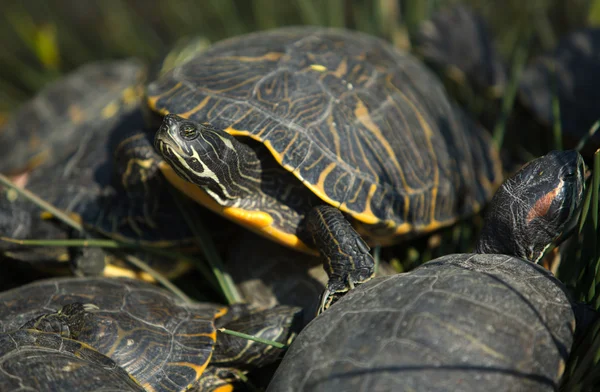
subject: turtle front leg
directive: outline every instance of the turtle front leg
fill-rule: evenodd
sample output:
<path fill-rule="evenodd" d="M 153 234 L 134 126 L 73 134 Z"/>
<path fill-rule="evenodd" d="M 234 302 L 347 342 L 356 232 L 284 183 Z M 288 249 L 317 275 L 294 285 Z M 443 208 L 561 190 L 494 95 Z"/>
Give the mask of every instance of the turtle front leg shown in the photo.
<path fill-rule="evenodd" d="M 338 208 L 328 205 L 320 205 L 310 211 L 306 222 L 308 231 L 312 236 L 315 245 L 324 258 L 324 268 L 330 278 L 321 298 L 318 314 L 322 313 L 347 292 L 356 286 L 369 280 L 374 276 L 375 268 L 374 260 L 370 253 L 370 248 L 362 238 L 354 229 Z"/>

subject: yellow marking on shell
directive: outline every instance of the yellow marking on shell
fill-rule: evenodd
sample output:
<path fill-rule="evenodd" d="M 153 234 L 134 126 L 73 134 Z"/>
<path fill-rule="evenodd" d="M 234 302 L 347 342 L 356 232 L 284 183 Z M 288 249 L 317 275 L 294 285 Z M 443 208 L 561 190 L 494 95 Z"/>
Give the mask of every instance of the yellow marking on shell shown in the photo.
<path fill-rule="evenodd" d="M 136 86 L 132 86 L 125 89 L 122 94 L 122 99 L 125 104 L 129 106 L 137 102 L 141 95 L 141 91 L 140 87 Z"/>
<path fill-rule="evenodd" d="M 283 165 L 283 156 L 274 148 L 269 140 L 265 140 L 247 130 L 237 129 L 230 126 L 224 130 L 232 136 L 243 136 L 248 137 L 261 143 L 268 149 L 274 158 L 280 165 L 293 174 L 309 189 L 318 197 L 325 202 L 333 206 L 337 206 L 342 211 L 349 214 L 359 222 L 369 225 L 381 223 L 380 219 L 373 215 L 369 215 L 365 213 L 357 213 L 349 209 L 346 204 L 339 205 L 339 202 L 332 199 L 325 193 L 324 189 L 314 185 L 304 180 L 299 172 L 289 165 Z M 398 242 L 398 237 L 415 231 L 420 232 L 430 232 L 452 224 L 458 220 L 455 218 L 442 222 L 432 219 L 429 224 L 421 226 L 415 226 L 409 223 L 403 223 L 399 225 L 395 222 L 391 221 L 384 222 L 388 227 L 396 229 L 389 237 L 377 238 L 377 243 L 391 245 Z M 248 227 L 253 231 L 276 241 L 284 245 L 301 250 L 310 254 L 317 255 L 319 254 L 304 244 L 294 235 L 291 235 L 270 227 L 259 231 L 254 227 Z M 191 193 L 201 192 L 205 194 L 201 197 L 205 199 L 207 203 L 213 203 L 220 209 L 224 208 L 219 205 L 207 194 L 192 184 L 188 184 L 197 189 Z M 218 210 L 213 209 L 207 204 L 201 201 L 201 204 L 212 210 L 226 216 Z M 432 135 L 430 127 L 426 126 L 425 131 L 428 136 Z M 181 178 L 183 189 L 187 188 L 183 183 L 188 183 Z M 422 116 L 417 112 L 420 121 L 423 122 Z M 292 245 L 297 242 L 303 245 L 298 246 Z M 405 182 L 405 189 L 411 189 Z M 174 173 L 171 174 L 178 177 L 175 181 L 179 181 L 179 177 Z M 368 117 L 367 122 L 374 125 Z M 364 233 L 369 229 L 362 228 Z M 384 146 L 389 146 L 386 141 Z M 359 114 L 365 113 L 359 110 Z M 434 183 L 437 190 L 437 182 Z M 409 203 L 405 203 L 407 209 Z M 268 232 L 272 229 L 274 233 Z M 184 189 L 184 193 L 189 194 Z M 405 181 L 404 176 L 401 180 Z M 169 166 L 169 171 L 172 171 Z M 302 249 L 304 246 L 306 250 Z"/>
<path fill-rule="evenodd" d="M 296 141 L 299 135 L 297 132 L 290 141 L 289 143 L 286 147 L 282 152 L 282 154 L 286 154 L 289 149 Z"/>
<path fill-rule="evenodd" d="M 272 216 L 266 212 L 245 210 L 241 208 L 233 207 L 225 207 L 220 205 L 209 195 L 199 187 L 179 177 L 169 165 L 163 161 L 158 165 L 161 171 L 167 180 L 181 192 L 212 211 L 265 237 L 273 240 L 283 245 L 314 255 L 319 253 L 312 249 L 305 244 L 294 234 L 284 232 L 272 226 L 273 220 Z"/>
<path fill-rule="evenodd" d="M 157 101 L 163 96 L 171 93 L 181 87 L 182 83 L 178 81 L 172 88 L 167 91 L 162 93 L 162 94 L 155 96 L 150 96 L 147 98 L 147 102 L 148 106 L 159 113 L 164 115 L 168 114 L 168 110 L 164 109 L 158 110 L 156 106 Z"/>
<path fill-rule="evenodd" d="M 65 214 L 75 221 L 80 225 L 82 225 L 83 221 L 80 215 L 72 212 L 65 212 L 63 211 Z M 40 213 L 40 218 L 43 220 L 47 220 L 54 219 L 55 217 L 52 213 L 45 211 L 44 211 Z"/>
<path fill-rule="evenodd" d="M 338 66 L 338 67 L 333 73 L 336 77 L 341 78 L 343 78 L 347 72 L 347 60 L 345 59 L 343 59 Z"/>
<path fill-rule="evenodd" d="M 191 368 L 195 374 L 194 381 L 198 381 L 210 362 L 212 356 L 212 352 L 211 352 L 205 362 L 201 365 L 196 365 L 192 363 L 186 362 L 170 362 L 168 366 L 178 366 Z M 142 386 L 148 390 L 149 383 L 144 383 Z"/>
<path fill-rule="evenodd" d="M 131 174 L 135 165 L 139 166 L 142 168 L 146 169 L 150 169 L 155 161 L 152 159 L 131 159 L 127 162 L 127 166 L 125 171 L 123 175 L 122 176 L 122 182 L 125 187 L 127 186 L 127 182 L 126 180 Z"/>
<path fill-rule="evenodd" d="M 263 142 L 257 137 L 246 130 L 238 130 L 231 127 L 229 127 L 225 129 L 226 132 L 233 136 L 246 136 L 258 141 L 259 141 Z"/>
<path fill-rule="evenodd" d="M 142 386 L 146 392 L 157 392 L 156 390 L 150 383 L 146 382 L 147 383 L 142 384 Z"/>
<path fill-rule="evenodd" d="M 327 177 L 336 167 L 337 166 L 335 162 L 331 162 L 325 169 L 323 169 L 321 173 L 315 186 L 321 189 L 325 189 L 325 182 Z M 339 203 L 336 204 L 339 205 Z"/>
<path fill-rule="evenodd" d="M 311 64 L 310 67 L 312 69 L 319 72 L 323 72 L 327 71 L 327 69 L 324 65 L 318 64 Z"/>
<path fill-rule="evenodd" d="M 336 126 L 334 125 L 334 121 L 333 114 L 329 114 L 328 118 L 327 119 L 327 124 L 330 131 L 332 135 L 335 148 L 336 156 L 341 156 L 341 147 L 339 134 L 338 134 Z"/>
<path fill-rule="evenodd" d="M 431 166 L 433 167 L 434 173 L 431 202 L 430 208 L 431 216 L 431 223 L 425 226 L 426 230 L 433 230 L 446 225 L 449 223 L 436 221 L 434 217 L 435 210 L 439 188 L 439 170 L 436 153 L 431 140 L 434 135 L 429 125 L 413 102 L 400 90 L 394 86 L 390 79 L 392 77 L 388 77 L 388 84 L 395 87 L 394 88 L 400 97 L 411 107 L 419 122 L 425 135 L 429 150 L 431 152 L 432 160 Z M 451 220 L 455 221 L 456 219 Z"/>
<path fill-rule="evenodd" d="M 75 124 L 80 124 L 86 118 L 85 113 L 79 106 L 75 105 L 71 105 L 68 110 L 68 114 L 71 121 Z"/>
<path fill-rule="evenodd" d="M 439 188 L 439 169 L 437 161 L 437 156 L 435 153 L 433 145 L 431 142 L 433 135 L 432 131 L 428 124 L 417 109 L 412 102 L 403 95 L 402 96 L 412 108 L 418 119 L 426 136 L 427 143 L 429 148 L 432 153 L 432 165 L 434 170 L 434 174 L 430 210 L 431 216 L 430 223 L 425 227 L 429 227 L 428 231 L 442 226 L 443 224 L 435 220 L 434 216 L 436 208 L 437 199 Z"/>
<path fill-rule="evenodd" d="M 232 385 L 231 384 L 228 384 L 220 386 L 213 390 L 213 392 L 233 392 L 234 390 Z"/>
<path fill-rule="evenodd" d="M 339 205 L 339 202 L 332 199 L 325 193 L 323 189 L 316 186 L 304 180 L 298 172 L 291 166 L 282 164 L 283 158 L 281 154 L 277 152 L 270 142 L 269 140 L 264 140 L 246 130 L 240 130 L 228 128 L 225 131 L 234 136 L 246 136 L 263 144 L 270 151 L 274 158 L 280 165 L 293 174 L 309 189 L 318 197 L 325 202 L 333 206 L 339 206 L 340 210 L 349 214 L 354 218 L 367 224 L 379 223 L 381 221 L 376 217 L 370 217 L 370 220 L 364 215 L 357 215 L 356 212 L 352 211 L 345 205 Z M 408 224 L 404 224 L 411 228 L 413 227 Z M 308 252 L 311 254 L 317 254 L 313 252 Z M 408 229 L 407 232 L 412 230 Z"/>
<path fill-rule="evenodd" d="M 128 137 L 120 142 L 119 143 L 115 149 L 115 153 L 124 148 L 130 143 L 139 139 L 141 139 L 145 137 L 146 136 L 142 133 L 136 133 L 136 134 L 129 137 Z"/>
<path fill-rule="evenodd" d="M 113 116 L 117 113 L 119 109 L 119 105 L 115 102 L 112 102 L 102 109 L 102 110 L 101 114 L 103 118 L 109 118 Z"/>
<path fill-rule="evenodd" d="M 228 307 L 222 307 L 215 313 L 214 318 L 217 319 L 222 317 L 228 313 L 229 309 Z M 215 340 L 216 338 L 216 330 L 215 332 Z"/>
<path fill-rule="evenodd" d="M 403 187 L 408 194 L 413 193 L 416 191 L 408 185 L 405 178 L 400 165 L 392 148 L 382 133 L 380 128 L 373 121 L 368 110 L 361 100 L 358 100 L 354 111 L 355 116 L 365 128 L 371 132 L 376 137 L 380 144 L 386 151 L 388 157 L 396 167 L 400 174 Z"/>
<path fill-rule="evenodd" d="M 113 278 L 118 278 L 122 277 L 127 278 L 136 279 L 151 283 L 156 283 L 155 279 L 146 273 L 139 272 L 111 264 L 107 264 L 104 269 L 103 274 L 104 277 Z"/>
<path fill-rule="evenodd" d="M 371 208 L 371 202 L 374 194 L 377 189 L 377 185 L 372 183 L 370 187 L 365 202 L 365 208 L 363 212 L 354 214 L 353 217 L 365 223 L 370 224 L 376 224 L 382 221 L 376 217 L 373 212 Z M 341 204 L 347 208 L 345 203 Z"/>
<path fill-rule="evenodd" d="M 103 276 L 108 277 L 123 277 L 135 279 L 150 283 L 156 284 L 157 283 L 156 279 L 146 272 L 133 270 L 113 264 L 107 264 L 103 272 Z M 171 262 L 169 271 L 163 274 L 166 278 L 171 279 L 181 276 L 192 269 L 193 265 L 188 262 L 179 261 L 173 265 Z"/>
<path fill-rule="evenodd" d="M 261 56 L 256 57 L 248 56 L 227 56 L 218 58 L 221 60 L 231 60 L 245 62 L 251 62 L 272 61 L 277 61 L 285 54 L 280 52 L 269 52 Z"/>
<path fill-rule="evenodd" d="M 141 385 L 137 379 L 135 378 L 130 374 L 128 374 L 128 377 L 137 385 L 141 386 Z"/>
<path fill-rule="evenodd" d="M 50 154 L 50 153 L 49 149 L 44 149 L 44 150 L 34 155 L 29 161 L 26 170 L 30 171 L 36 168 L 41 165 L 49 158 Z"/>
<path fill-rule="evenodd" d="M 188 118 L 195 113 L 205 107 L 208 102 L 209 102 L 211 98 L 210 96 L 206 96 L 199 104 L 187 112 L 182 113 L 177 115 L 184 118 Z"/>

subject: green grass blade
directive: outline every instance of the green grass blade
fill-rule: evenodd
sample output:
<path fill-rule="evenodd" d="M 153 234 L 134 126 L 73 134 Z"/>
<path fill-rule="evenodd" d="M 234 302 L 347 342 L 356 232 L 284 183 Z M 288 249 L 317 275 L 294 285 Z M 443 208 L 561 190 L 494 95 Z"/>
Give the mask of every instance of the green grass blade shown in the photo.
<path fill-rule="evenodd" d="M 596 238 L 598 238 L 598 205 L 600 178 L 600 150 L 594 155 L 592 189 L 592 199 L 591 203 L 592 213 L 592 221 L 594 233 L 596 233 Z M 593 252 L 595 264 L 593 270 L 593 280 L 588 293 L 588 303 L 595 303 L 597 294 L 596 289 L 600 281 L 599 268 L 600 261 L 598 258 L 598 241 L 593 241 Z"/>
<path fill-rule="evenodd" d="M 327 7 L 328 25 L 332 27 L 336 27 L 340 28 L 345 26 L 345 7 L 344 0 L 326 0 Z"/>
<path fill-rule="evenodd" d="M 246 25 L 241 18 L 237 8 L 233 1 L 217 0 L 210 0 L 210 3 L 223 27 L 227 36 L 232 36 L 242 34 L 247 31 Z"/>
<path fill-rule="evenodd" d="M 600 183 L 600 150 L 597 150 L 594 156 L 594 162 L 592 188 L 592 217 L 594 230 L 597 232 L 598 230 L 598 213 L 599 207 L 598 203 L 599 189 L 598 187 Z"/>
<path fill-rule="evenodd" d="M 502 101 L 502 108 L 499 119 L 494 129 L 493 136 L 494 141 L 499 149 L 502 149 L 506 128 L 506 124 L 510 114 L 512 111 L 518 90 L 521 74 L 525 66 L 529 49 L 529 41 L 532 34 L 528 34 L 527 39 L 522 41 L 524 42 L 516 47 L 511 67 L 511 77 Z"/>
<path fill-rule="evenodd" d="M 256 19 L 256 23 L 259 29 L 262 30 L 271 29 L 277 27 L 278 15 L 278 9 L 280 6 L 278 1 L 268 0 L 255 0 L 253 2 L 254 14 Z"/>
<path fill-rule="evenodd" d="M 600 127 L 600 120 L 597 120 L 592 126 L 589 130 L 582 138 L 577 145 L 575 149 L 580 152 L 584 148 L 587 143 L 596 133 Z"/>
<path fill-rule="evenodd" d="M 579 223 L 579 234 L 581 234 L 584 228 L 585 224 L 586 223 L 592 196 L 593 183 L 592 181 L 591 185 L 586 192 L 586 193 L 583 204 Z"/>
<path fill-rule="evenodd" d="M 6 186 L 40 207 L 40 208 L 49 212 L 56 218 L 81 233 L 84 233 L 84 229 L 82 225 L 52 205 L 26 189 L 21 188 L 17 186 L 5 176 L 0 173 L 0 183 Z M 189 297 L 184 294 L 166 278 L 142 261 L 130 255 L 126 255 L 125 259 L 132 264 L 151 275 L 154 279 L 166 288 L 185 301 L 190 301 Z"/>
<path fill-rule="evenodd" d="M 193 301 L 182 291 L 161 274 L 156 271 L 147 264 L 140 259 L 132 255 L 127 254 L 122 256 L 130 263 L 139 269 L 147 273 L 151 276 L 164 287 L 170 291 L 185 302 L 192 303 Z"/>
<path fill-rule="evenodd" d="M 176 203 L 181 213 L 191 230 L 198 245 L 202 250 L 207 261 L 218 283 L 220 290 L 228 304 L 244 302 L 234 282 L 223 263 L 220 256 L 211 239 L 210 233 L 201 223 L 201 219 L 194 216 L 192 208 L 185 208 L 191 201 L 177 191 L 170 188 L 174 197 Z"/>
<path fill-rule="evenodd" d="M 76 221 L 49 203 L 40 198 L 36 195 L 26 189 L 21 188 L 15 185 L 12 181 L 2 174 L 0 174 L 0 183 L 10 188 L 17 193 L 37 205 L 42 209 L 47 211 L 55 217 L 79 232 L 83 232 L 84 230 L 81 224 Z"/>
<path fill-rule="evenodd" d="M 553 92 L 552 97 L 553 127 L 554 143 L 556 150 L 563 150 L 562 135 L 561 117 L 560 110 L 560 105 L 558 93 L 558 82 L 555 70 L 555 63 L 552 67 L 552 88 Z"/>
<path fill-rule="evenodd" d="M 130 248 L 171 259 L 175 261 L 182 261 L 194 265 L 202 275 L 206 277 L 213 289 L 217 291 L 222 291 L 212 273 L 203 263 L 199 263 L 197 259 L 193 258 L 171 249 L 164 249 L 147 246 L 143 246 L 133 243 L 122 242 L 111 239 L 87 238 L 89 239 L 46 239 L 42 240 L 38 239 L 19 240 L 5 237 L 0 237 L 0 241 L 3 241 L 26 246 L 87 247 L 97 247 L 109 249 L 117 249 Z"/>
<path fill-rule="evenodd" d="M 300 17 L 304 24 L 313 25 L 324 25 L 323 13 L 317 8 L 312 0 L 296 0 L 295 3 L 299 11 Z"/>
<path fill-rule="evenodd" d="M 61 247 L 59 246 L 74 247 L 95 247 L 115 249 L 129 247 L 135 247 L 131 244 L 123 243 L 108 239 L 59 239 L 38 239 L 20 240 L 4 237 L 0 237 L 0 240 L 3 241 L 26 246 L 54 246 Z"/>
<path fill-rule="evenodd" d="M 218 328 L 219 332 L 246 339 L 267 345 L 269 345 L 281 349 L 287 348 L 287 345 L 277 342 L 265 339 L 239 332 L 226 329 L 227 328 Z"/>

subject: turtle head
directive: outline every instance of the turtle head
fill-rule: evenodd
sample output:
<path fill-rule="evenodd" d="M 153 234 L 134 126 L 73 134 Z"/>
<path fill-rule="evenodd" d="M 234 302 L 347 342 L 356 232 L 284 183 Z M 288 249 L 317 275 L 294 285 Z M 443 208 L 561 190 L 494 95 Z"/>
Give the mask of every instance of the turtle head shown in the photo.
<path fill-rule="evenodd" d="M 536 262 L 540 260 L 548 246 L 569 228 L 576 219 L 583 198 L 585 169 L 582 157 L 577 151 L 553 151 L 524 165 L 519 171 L 503 183 L 492 199 L 477 246 L 477 253 L 492 253 L 512 255 Z"/>
<path fill-rule="evenodd" d="M 260 162 L 252 148 L 239 141 L 224 131 L 216 129 L 210 126 L 182 118 L 176 115 L 168 114 L 164 119 L 155 137 L 155 147 L 164 159 L 180 178 L 201 188 L 220 204 L 227 205 L 231 201 L 244 196 L 247 192 L 260 184 Z"/>

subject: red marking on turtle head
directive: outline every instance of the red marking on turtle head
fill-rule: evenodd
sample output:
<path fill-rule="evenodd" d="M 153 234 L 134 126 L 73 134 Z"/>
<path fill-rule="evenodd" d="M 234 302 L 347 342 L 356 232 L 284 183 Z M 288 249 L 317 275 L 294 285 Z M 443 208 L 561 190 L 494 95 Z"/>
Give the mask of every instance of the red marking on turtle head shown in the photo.
<path fill-rule="evenodd" d="M 534 205 L 529 212 L 525 221 L 529 224 L 533 219 L 538 218 L 544 217 L 548 212 L 553 202 L 561 189 L 561 187 L 556 187 L 556 188 L 542 196 Z"/>

